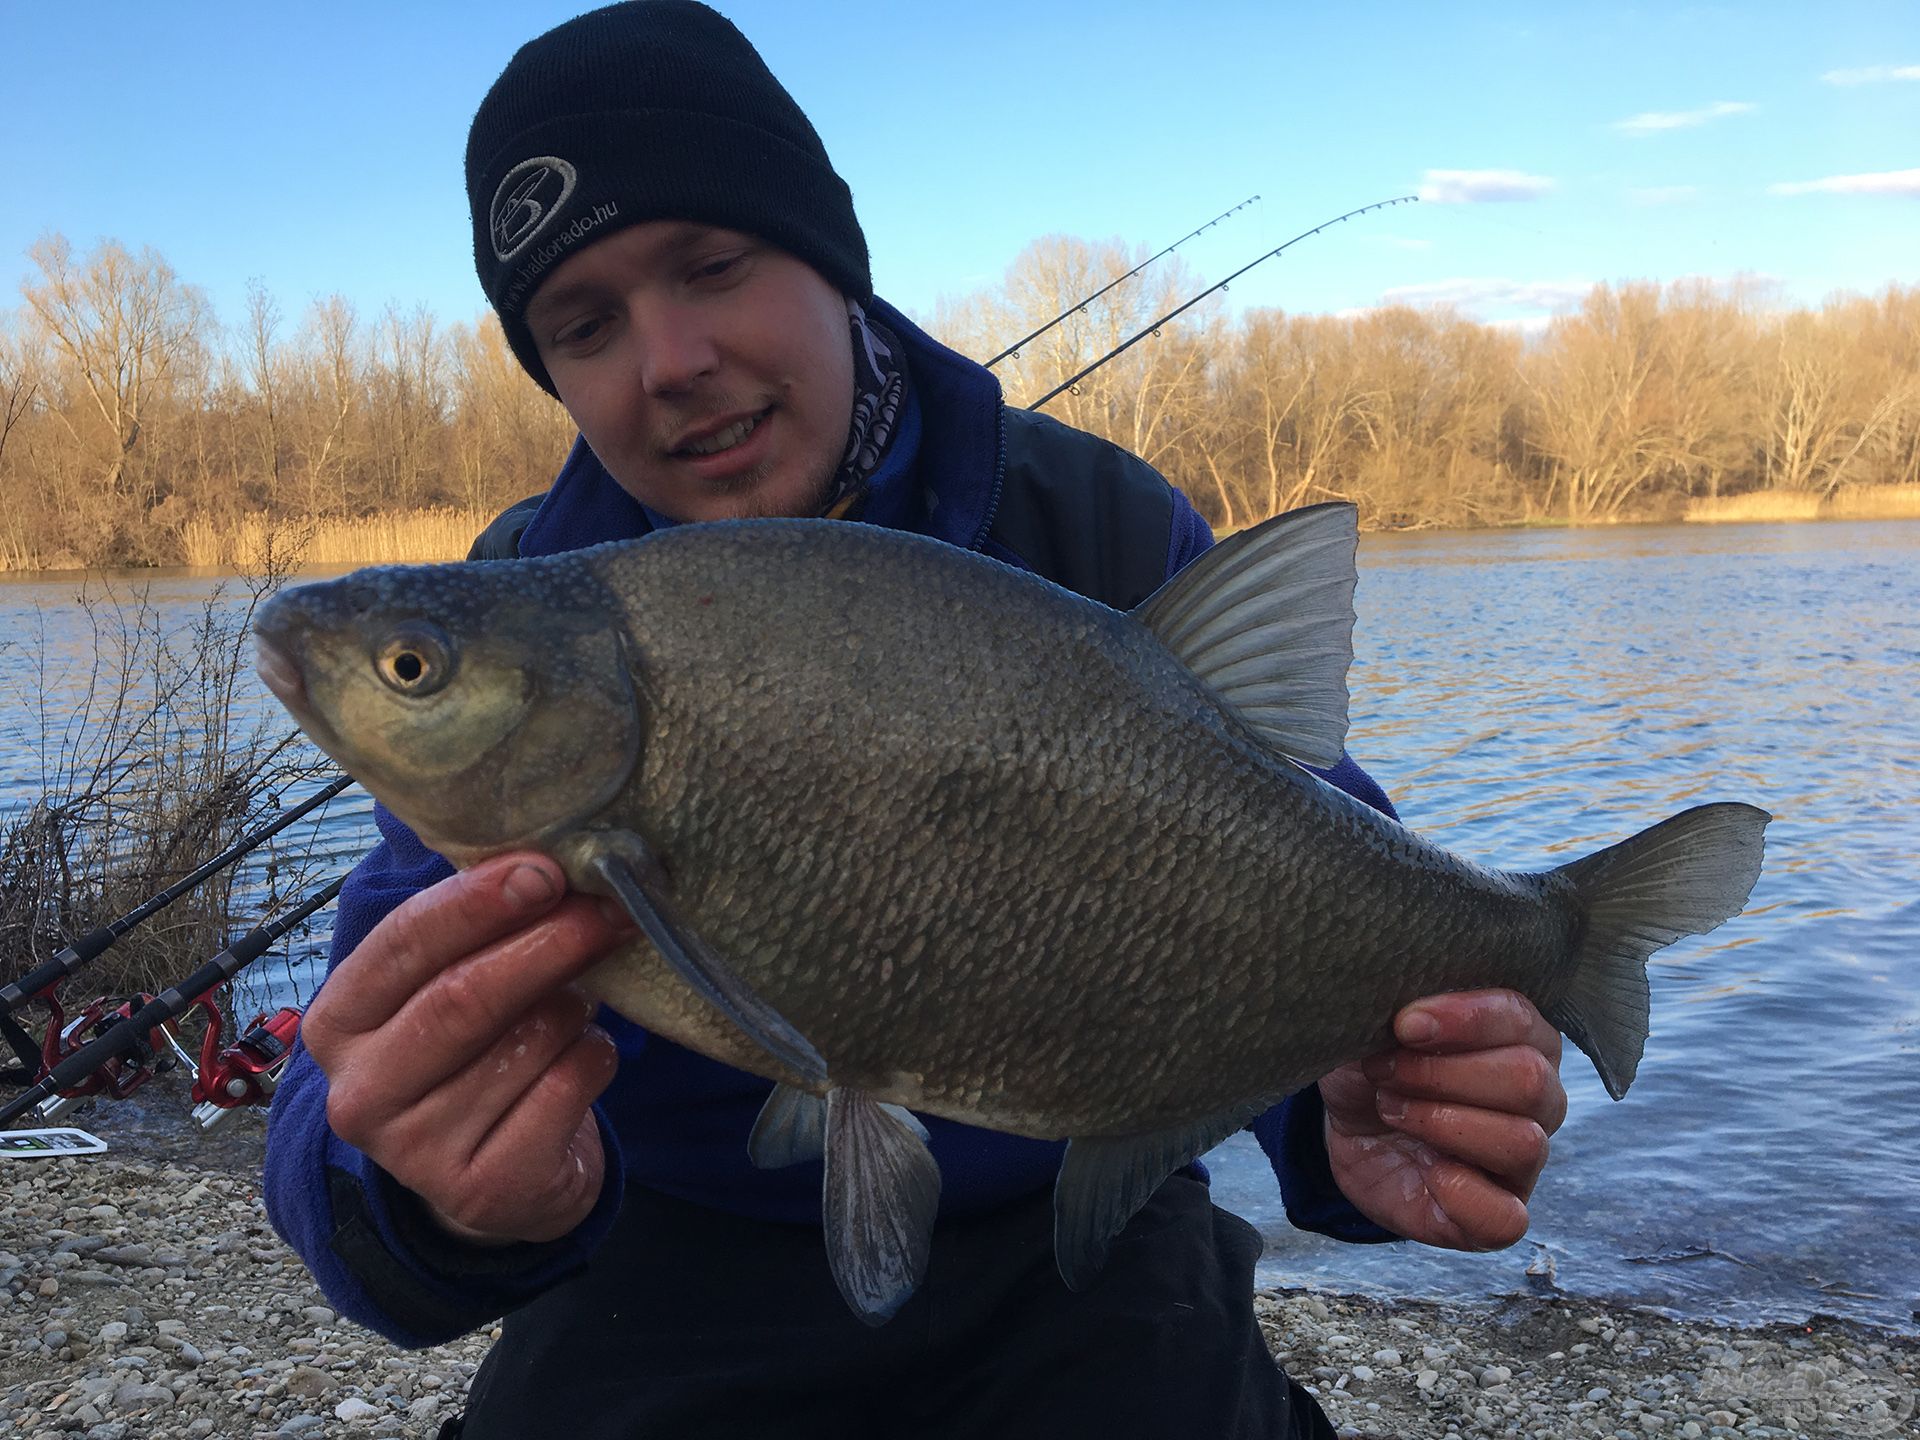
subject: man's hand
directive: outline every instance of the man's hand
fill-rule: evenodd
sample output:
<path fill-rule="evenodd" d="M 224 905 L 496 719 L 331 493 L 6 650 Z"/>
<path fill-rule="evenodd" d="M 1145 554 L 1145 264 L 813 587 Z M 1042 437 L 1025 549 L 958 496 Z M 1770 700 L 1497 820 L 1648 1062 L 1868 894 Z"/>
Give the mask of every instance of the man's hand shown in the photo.
<path fill-rule="evenodd" d="M 1504 989 L 1431 996 L 1406 1007 L 1394 1019 L 1400 1048 L 1332 1072 L 1319 1082 L 1327 1116 L 1327 1145 L 1334 1178 L 1347 1198 L 1368 1218 L 1402 1236 L 1436 1246 L 1468 1250 L 1495 1250 L 1518 1242 L 1528 1227 L 1527 1200 L 1548 1157 L 1549 1137 L 1566 1118 L 1567 1097 L 1558 1075 L 1562 1038 L 1525 997 Z"/>
<path fill-rule="evenodd" d="M 551 858 L 517 853 L 493 858 L 411 897 L 380 923 L 333 972 L 302 1019 L 301 1039 L 329 1080 L 328 1118 L 331 1128 L 419 1196 L 446 1230 L 476 1244 L 550 1240 L 569 1232 L 590 1213 L 602 1189 L 605 1154 L 589 1107 L 612 1080 L 618 1057 L 609 1036 L 589 1023 L 596 1005 L 570 983 L 597 962 L 630 925 L 610 918 L 611 903 L 565 893 L 565 877 Z"/>

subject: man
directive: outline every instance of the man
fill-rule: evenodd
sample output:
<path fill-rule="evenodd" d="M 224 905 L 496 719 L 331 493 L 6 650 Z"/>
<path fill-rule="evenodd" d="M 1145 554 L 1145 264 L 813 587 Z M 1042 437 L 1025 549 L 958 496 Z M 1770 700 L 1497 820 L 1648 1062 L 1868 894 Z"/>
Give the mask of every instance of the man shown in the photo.
<path fill-rule="evenodd" d="M 1059 1146 L 928 1119 L 945 1186 L 926 1283 L 888 1325 L 868 1330 L 847 1311 L 829 1277 L 818 1225 L 818 1169 L 753 1170 L 745 1139 L 769 1087 L 596 1010 L 573 984 L 628 928 L 606 905 L 565 891 L 557 865 L 540 855 L 500 856 L 458 875 L 384 812 L 381 844 L 344 891 L 330 977 L 313 1002 L 271 1116 L 268 1210 L 343 1312 L 405 1344 L 437 1343 L 504 1313 L 504 1333 L 474 1381 L 463 1437 L 669 1435 L 1331 1435 L 1319 1407 L 1272 1365 L 1250 1308 L 1257 1235 L 1210 1204 L 1198 1167 L 1171 1178 L 1115 1244 L 1099 1282 L 1074 1294 L 1053 1270 L 1049 1192 Z M 547 496 L 503 515 L 476 547 L 483 556 L 547 554 L 683 522 L 751 515 L 823 515 L 917 531 L 1034 570 L 1117 607 L 1136 603 L 1212 540 L 1202 520 L 1151 468 L 1102 441 L 1003 406 L 991 375 L 935 343 L 871 294 L 866 249 L 848 194 L 810 125 L 737 29 L 692 0 L 640 0 L 582 16 L 523 47 L 479 107 L 466 165 L 479 273 L 517 356 L 578 423 L 582 436 Z M 1335 1073 L 1254 1123 L 1295 1222 L 1352 1240 L 1408 1238 L 1469 1249 L 1512 1244 L 1565 1103 L 1556 1073 L 1560 1039 L 1520 996 L 1495 992 L 1427 999 L 1397 1017 L 1401 1051 Z M 1329 778 L 1385 810 L 1386 798 L 1349 759 Z"/>

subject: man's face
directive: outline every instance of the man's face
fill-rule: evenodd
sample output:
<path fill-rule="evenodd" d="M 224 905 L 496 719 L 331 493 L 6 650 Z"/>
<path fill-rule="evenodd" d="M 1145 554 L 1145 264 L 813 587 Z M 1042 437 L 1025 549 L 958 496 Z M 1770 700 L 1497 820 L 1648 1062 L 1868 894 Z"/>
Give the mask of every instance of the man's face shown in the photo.
<path fill-rule="evenodd" d="M 751 235 L 690 222 L 668 220 L 639 223 L 589 245 L 558 266 L 529 302 L 525 320 L 560 398 L 601 463 L 631 495 L 655 510 L 681 520 L 815 515 L 845 450 L 853 401 L 852 357 L 845 298 L 809 265 Z"/>

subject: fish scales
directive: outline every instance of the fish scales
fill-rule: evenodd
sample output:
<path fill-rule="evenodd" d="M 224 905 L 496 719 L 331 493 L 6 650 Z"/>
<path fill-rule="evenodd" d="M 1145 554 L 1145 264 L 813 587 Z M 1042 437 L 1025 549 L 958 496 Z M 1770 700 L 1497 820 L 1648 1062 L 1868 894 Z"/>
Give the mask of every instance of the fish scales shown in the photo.
<path fill-rule="evenodd" d="M 738 542 L 723 530 L 692 530 L 671 547 L 586 552 L 633 638 L 654 707 L 639 774 L 618 802 L 620 818 L 654 837 L 671 870 L 683 917 L 831 1060 L 835 1078 L 935 1113 L 1040 1137 L 1130 1132 L 1255 1094 L 1283 1095 L 1383 1036 L 1393 1010 L 1422 994 L 1494 982 L 1537 993 L 1552 977 L 1508 964 L 1512 953 L 1565 957 L 1571 933 L 1538 888 L 1455 861 L 1266 749 L 1134 621 L 1078 603 L 1033 578 L 931 546 L 904 552 L 868 528 L 786 541 L 832 552 L 762 556 L 778 586 L 717 585 Z M 1376 895 L 1413 875 L 1412 902 L 1383 917 Z M 766 1056 L 733 1036 L 728 1062 L 766 1073 Z M 1530 936 L 1557 929 L 1559 942 L 1543 950 Z"/>
<path fill-rule="evenodd" d="M 313 737 L 433 847 L 462 867 L 506 848 L 541 848 L 558 857 L 576 887 L 619 896 L 643 929 L 584 982 L 639 1025 L 777 1083 L 748 1148 L 757 1165 L 824 1157 L 823 1226 L 835 1283 L 869 1324 L 892 1316 L 924 1273 L 940 1178 L 912 1110 L 1068 1144 L 1055 1192 L 1056 1256 L 1069 1286 L 1092 1283 L 1111 1240 L 1163 1178 L 1287 1093 L 1390 1043 L 1393 1015 L 1412 999 L 1484 986 L 1518 989 L 1588 1054 L 1616 1099 L 1630 1086 L 1647 1039 L 1647 956 L 1739 913 L 1759 871 L 1766 812 L 1734 803 L 1697 806 L 1599 852 L 1539 873 L 1495 871 L 1450 853 L 1318 779 L 1295 760 L 1333 764 L 1344 746 L 1356 530 L 1351 506 L 1314 506 L 1226 539 L 1129 616 L 989 560 L 915 536 L 832 521 L 764 521 L 695 526 L 542 560 L 370 572 L 279 596 L 260 611 L 261 674 Z"/>

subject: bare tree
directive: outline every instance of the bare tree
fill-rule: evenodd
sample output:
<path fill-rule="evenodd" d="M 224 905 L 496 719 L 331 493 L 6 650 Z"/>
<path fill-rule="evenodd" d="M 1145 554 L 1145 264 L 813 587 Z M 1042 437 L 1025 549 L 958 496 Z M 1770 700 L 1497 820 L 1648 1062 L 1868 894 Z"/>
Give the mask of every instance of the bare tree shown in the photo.
<path fill-rule="evenodd" d="M 374 470 L 379 479 L 379 502 L 388 508 L 438 499 L 437 445 L 448 410 L 446 339 L 432 314 L 421 305 L 406 313 L 390 304 L 375 331 L 373 361 L 369 375 L 369 420 Z"/>
<path fill-rule="evenodd" d="M 456 327 L 452 334 L 453 445 L 462 503 L 472 510 L 496 509 L 548 485 L 574 436 L 574 426 L 562 406 L 527 375 L 509 349 L 497 318 L 490 311 L 469 327 Z"/>
<path fill-rule="evenodd" d="M 243 360 L 247 378 L 258 406 L 261 468 L 266 479 L 269 504 L 277 507 L 280 501 L 281 462 L 280 361 L 275 345 L 280 319 L 279 308 L 257 276 L 247 286 Z"/>
<path fill-rule="evenodd" d="M 336 293 L 311 303 L 298 345 L 294 367 L 300 390 L 300 402 L 290 416 L 294 447 L 304 470 L 307 513 L 316 516 L 330 506 L 343 512 L 348 508 L 342 463 L 351 419 L 363 399 L 362 367 L 358 359 L 358 319 L 352 304 Z M 322 499 L 322 490 L 330 478 L 335 481 L 330 502 Z"/>
<path fill-rule="evenodd" d="M 22 338 L 10 332 L 0 332 L 0 462 L 4 462 L 8 440 L 33 407 L 39 388 L 38 364 Z"/>
<path fill-rule="evenodd" d="M 1494 524 L 1554 515 L 1576 524 L 1677 514 L 1686 500 L 1782 486 L 1820 494 L 1878 484 L 1920 486 L 1920 287 L 1898 286 L 1788 314 L 1744 285 L 1602 286 L 1537 341 L 1445 311 L 1394 307 L 1330 317 L 1256 310 L 1232 320 L 1203 305 L 1139 342 L 1048 407 L 1050 413 L 1140 454 L 1228 528 L 1318 499 L 1351 498 L 1370 527 Z M 314 302 L 289 342 L 278 303 L 256 279 L 222 353 L 205 302 L 155 254 L 106 242 L 82 259 L 57 234 L 38 242 L 18 317 L 0 317 L 0 563 L 23 564 L 64 552 L 83 560 L 161 561 L 222 550 L 218 527 L 257 522 L 236 496 L 274 523 L 447 502 L 488 510 L 544 486 L 575 432 L 564 411 L 522 373 L 492 315 L 448 330 L 422 309 L 393 306 L 369 325 L 338 295 Z M 999 284 L 940 304 L 933 326 L 956 349 L 984 356 L 1065 311 L 1067 319 L 997 369 L 1011 403 L 1033 399 L 1150 325 L 1203 286 L 1176 264 L 1159 264 L 1091 304 L 1082 301 L 1141 257 L 1121 244 L 1050 236 L 1026 248 Z"/>
<path fill-rule="evenodd" d="M 84 399 L 81 406 L 61 405 L 55 409 L 76 443 L 95 458 L 104 495 L 117 498 L 125 488 L 130 457 L 156 404 L 165 397 L 176 372 L 196 350 L 204 349 L 208 312 L 202 293 L 180 281 L 164 260 L 149 248 L 135 256 L 117 241 L 104 240 L 81 262 L 76 262 L 69 242 L 57 233 L 38 240 L 28 251 L 39 277 L 22 283 L 22 296 L 63 360 Z"/>
<path fill-rule="evenodd" d="M 1875 366 L 1855 364 L 1856 332 L 1840 321 L 1845 312 L 1788 314 L 1776 327 L 1760 383 L 1766 482 L 1771 488 L 1829 495 L 1847 481 L 1864 451 L 1906 416 L 1913 374 L 1874 375 Z"/>
<path fill-rule="evenodd" d="M 1567 520 L 1577 523 L 1609 520 L 1653 481 L 1671 457 L 1671 446 L 1654 423 L 1654 392 L 1663 362 L 1658 289 L 1648 285 L 1600 286 L 1589 295 L 1578 315 L 1556 321 L 1527 371 L 1537 406 L 1529 443 L 1550 464 L 1549 502 L 1559 494 Z"/>

